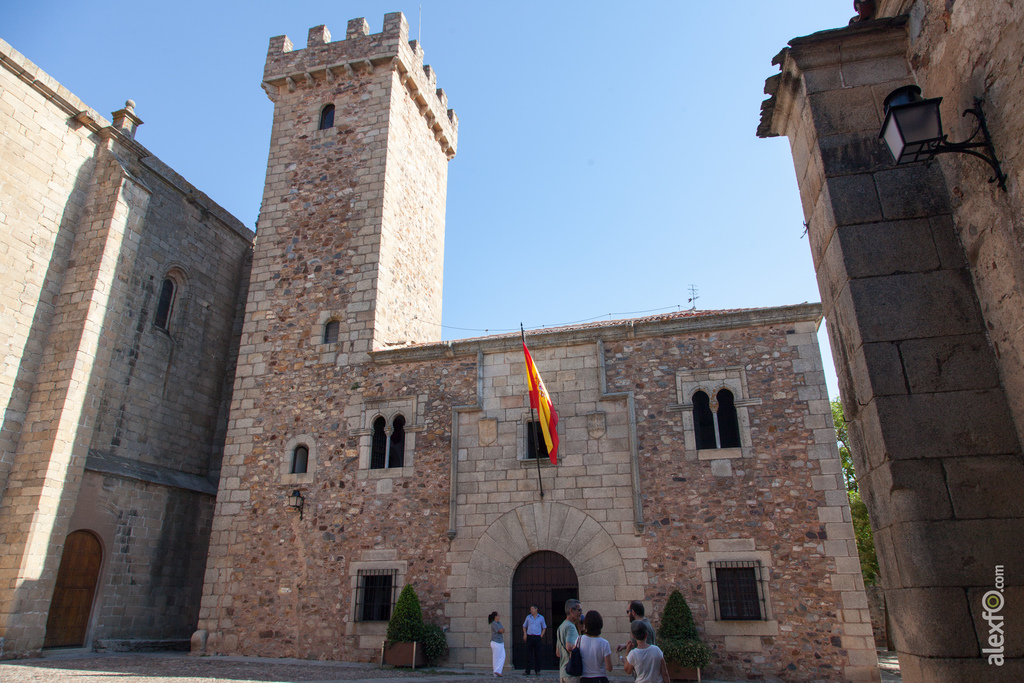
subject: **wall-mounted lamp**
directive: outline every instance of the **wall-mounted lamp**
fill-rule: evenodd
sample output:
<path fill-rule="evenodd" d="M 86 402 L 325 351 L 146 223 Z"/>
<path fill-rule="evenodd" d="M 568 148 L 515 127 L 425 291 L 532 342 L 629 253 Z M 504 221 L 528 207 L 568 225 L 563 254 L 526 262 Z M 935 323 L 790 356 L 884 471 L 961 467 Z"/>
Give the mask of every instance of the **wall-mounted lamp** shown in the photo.
<path fill-rule="evenodd" d="M 937 154 L 954 152 L 968 154 L 983 160 L 992 167 L 995 174 L 988 182 L 995 182 L 1005 191 L 1006 176 L 1002 172 L 991 141 L 982 109 L 982 99 L 974 98 L 975 106 L 963 112 L 963 117 L 970 113 L 977 120 L 978 126 L 974 132 L 966 141 L 959 143 L 950 143 L 942 131 L 942 123 L 939 108 L 942 98 L 924 99 L 918 86 L 912 85 L 899 88 L 890 93 L 884 101 L 885 118 L 879 137 L 884 140 L 896 164 L 901 164 L 932 160 Z M 980 134 L 983 140 L 974 141 Z M 975 149 L 983 149 L 987 155 L 980 152 Z"/>
<path fill-rule="evenodd" d="M 302 519 L 303 513 L 304 499 L 299 490 L 294 490 L 288 498 L 288 503 L 289 507 L 299 510 L 300 519 Z"/>

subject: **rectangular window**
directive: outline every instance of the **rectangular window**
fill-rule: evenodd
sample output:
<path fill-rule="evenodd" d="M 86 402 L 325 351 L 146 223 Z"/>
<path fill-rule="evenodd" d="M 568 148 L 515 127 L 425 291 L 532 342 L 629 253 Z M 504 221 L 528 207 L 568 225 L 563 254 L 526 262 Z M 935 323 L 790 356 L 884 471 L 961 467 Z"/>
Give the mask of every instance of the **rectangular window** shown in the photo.
<path fill-rule="evenodd" d="M 538 458 L 545 459 L 549 457 L 547 446 L 541 429 L 541 425 L 539 421 L 528 421 L 526 425 L 527 431 L 527 448 L 526 459 L 534 459 Z"/>
<path fill-rule="evenodd" d="M 735 562 L 711 562 L 712 576 L 712 591 L 716 613 L 716 620 L 764 620 L 762 574 L 760 561 L 737 561 Z"/>
<path fill-rule="evenodd" d="M 357 575 L 356 617 L 358 621 L 387 621 L 390 617 L 395 598 L 397 569 L 380 569 L 378 570 L 358 570 Z"/>

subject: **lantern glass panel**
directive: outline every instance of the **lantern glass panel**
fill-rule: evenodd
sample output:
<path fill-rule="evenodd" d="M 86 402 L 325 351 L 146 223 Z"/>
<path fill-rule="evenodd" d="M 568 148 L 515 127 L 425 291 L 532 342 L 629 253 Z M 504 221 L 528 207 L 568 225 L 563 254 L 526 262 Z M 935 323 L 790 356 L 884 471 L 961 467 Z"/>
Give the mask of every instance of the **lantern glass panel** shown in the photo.
<path fill-rule="evenodd" d="M 935 99 L 892 108 L 892 114 L 896 118 L 906 144 L 920 143 L 936 140 L 942 137 L 942 129 L 938 106 L 939 100 Z"/>
<path fill-rule="evenodd" d="M 898 163 L 904 148 L 904 142 L 897 124 L 894 118 L 891 114 L 886 117 L 885 125 L 883 132 L 883 138 L 895 162 Z"/>

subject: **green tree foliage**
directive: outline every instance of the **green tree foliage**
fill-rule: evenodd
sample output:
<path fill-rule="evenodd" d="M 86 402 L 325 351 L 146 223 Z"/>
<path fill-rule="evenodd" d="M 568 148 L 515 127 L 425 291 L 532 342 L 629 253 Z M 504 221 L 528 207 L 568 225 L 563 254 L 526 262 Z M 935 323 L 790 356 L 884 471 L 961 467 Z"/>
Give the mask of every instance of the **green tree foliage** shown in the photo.
<path fill-rule="evenodd" d="M 702 670 L 710 662 L 711 650 L 699 640 L 691 610 L 682 594 L 677 590 L 672 590 L 662 614 L 662 618 L 657 631 L 657 644 L 662 650 L 667 661 L 677 663 L 685 667 L 694 667 Z"/>
<path fill-rule="evenodd" d="M 419 640 L 423 629 L 422 610 L 415 589 L 410 585 L 406 583 L 396 603 L 388 624 L 386 637 L 388 641 L 397 642 L 414 642 Z"/>
<path fill-rule="evenodd" d="M 831 403 L 832 412 L 840 455 L 843 474 L 848 494 L 860 563 L 865 584 L 874 586 L 878 580 L 879 567 L 867 507 L 861 498 L 849 446 L 848 430 L 840 400 L 835 398 Z"/>
<path fill-rule="evenodd" d="M 448 656 L 448 645 L 445 633 L 441 627 L 430 623 L 424 623 L 420 636 L 418 639 L 423 645 L 425 655 L 429 663 L 435 664 Z"/>
<path fill-rule="evenodd" d="M 858 487 L 850 450 L 847 426 L 841 404 L 840 399 L 833 399 L 831 403 L 831 408 L 840 455 L 843 474 L 846 486 L 848 492 L 858 492 Z"/>

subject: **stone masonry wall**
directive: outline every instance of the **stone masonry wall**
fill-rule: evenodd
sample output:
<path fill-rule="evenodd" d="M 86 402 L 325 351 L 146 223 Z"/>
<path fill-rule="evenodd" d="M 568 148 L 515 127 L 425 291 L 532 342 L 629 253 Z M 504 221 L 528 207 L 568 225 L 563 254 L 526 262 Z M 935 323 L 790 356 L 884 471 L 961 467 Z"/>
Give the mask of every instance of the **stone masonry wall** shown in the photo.
<path fill-rule="evenodd" d="M 226 376 L 233 371 L 230 346 L 253 233 L 135 142 L 132 106 L 114 114 L 112 125 L 8 46 L 0 41 L 0 86 L 3 168 L 0 186 L 4 231 L 0 251 L 10 257 L 2 297 L 11 297 L 3 305 L 7 376 L 12 379 L 0 391 L 6 403 L 0 488 L 0 656 L 25 656 L 41 647 L 53 586 L 67 533 L 99 520 L 117 505 L 158 542 L 133 546 L 91 528 L 104 539 L 103 573 L 111 585 L 136 587 L 97 601 L 87 639 L 116 633 L 123 637 L 187 637 L 198 611 L 197 577 L 202 575 L 215 484 L 203 477 L 218 470 Z M 172 269 L 180 281 L 168 335 L 152 327 L 154 292 Z M 97 472 L 131 484 L 135 493 L 113 497 L 79 496 L 82 480 L 94 481 Z"/>
<path fill-rule="evenodd" d="M 605 345 L 609 391 L 634 391 L 637 409 L 637 435 L 643 484 L 645 569 L 651 578 L 645 595 L 655 623 L 672 588 L 681 589 L 708 644 L 716 651 L 707 674 L 714 678 L 764 677 L 770 680 L 870 680 L 877 674 L 868 613 L 817 344 L 813 322 L 794 322 L 775 326 L 619 342 Z M 726 368 L 743 368 L 749 398 L 760 402 L 749 407 L 749 448 L 733 459 L 714 460 L 715 451 L 697 451 L 687 440 L 687 421 L 676 405 L 690 400 L 677 392 L 676 371 L 709 372 L 702 384 L 711 390 L 727 376 Z M 700 559 L 765 559 L 770 573 L 770 620 L 750 627 L 715 620 L 707 588 L 710 575 Z M 761 551 L 744 555 L 716 555 L 717 551 Z"/>
<path fill-rule="evenodd" d="M 87 182 L 92 172 L 97 136 L 87 128 L 67 125 L 68 114 L 54 107 L 32 82 L 73 102 L 76 98 L 0 39 L 0 108 L 0 223 L 5 237 L 0 255 L 0 314 L 5 322 L 0 328 L 0 346 L 3 350 L 3 367 L 0 373 L 0 404 L 4 411 L 0 435 L 0 491 L 2 495 L 20 436 L 29 397 L 42 356 L 43 345 L 53 314 L 54 302 L 66 265 L 77 224 L 83 210 Z"/>

